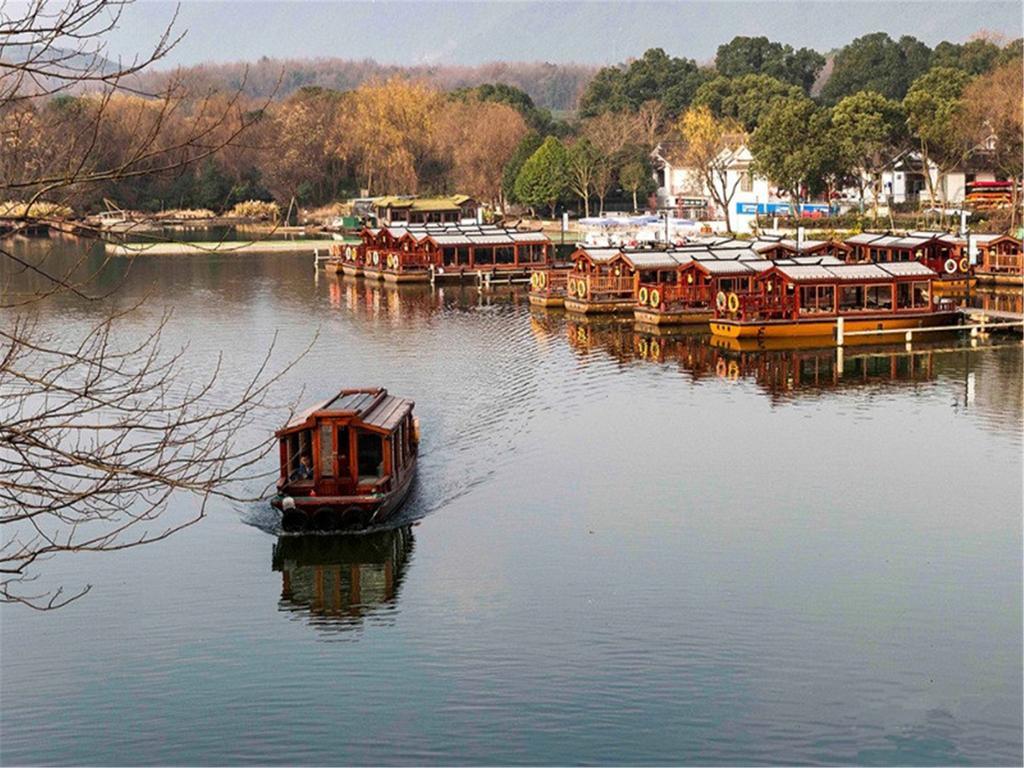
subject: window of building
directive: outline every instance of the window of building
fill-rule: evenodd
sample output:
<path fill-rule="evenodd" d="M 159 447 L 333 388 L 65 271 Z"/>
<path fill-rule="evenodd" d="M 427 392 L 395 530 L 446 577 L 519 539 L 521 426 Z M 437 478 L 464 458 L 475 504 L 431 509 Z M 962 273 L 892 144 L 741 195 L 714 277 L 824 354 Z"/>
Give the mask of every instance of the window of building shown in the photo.
<path fill-rule="evenodd" d="M 752 175 L 749 171 L 745 171 L 741 174 L 740 183 L 740 192 L 753 192 L 753 179 Z"/>

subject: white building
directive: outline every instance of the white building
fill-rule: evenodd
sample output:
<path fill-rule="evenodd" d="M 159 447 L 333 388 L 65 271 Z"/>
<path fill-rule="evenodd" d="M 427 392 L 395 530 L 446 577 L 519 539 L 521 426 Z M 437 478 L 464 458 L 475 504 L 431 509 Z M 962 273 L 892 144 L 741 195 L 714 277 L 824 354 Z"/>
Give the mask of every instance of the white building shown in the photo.
<path fill-rule="evenodd" d="M 881 203 L 891 202 L 895 204 L 932 205 L 962 206 L 969 191 L 969 185 L 975 182 L 993 182 L 998 180 L 997 175 L 988 164 L 984 151 L 972 154 L 964 164 L 945 174 L 941 174 L 934 163 L 928 162 L 928 173 L 931 177 L 936 199 L 931 201 L 925 173 L 925 166 L 918 151 L 908 151 L 898 155 L 881 175 Z M 870 201 L 873 196 L 869 181 L 865 197 Z"/>
<path fill-rule="evenodd" d="M 717 190 L 719 199 L 730 199 L 729 219 L 733 232 L 750 232 L 759 216 L 785 215 L 791 212 L 790 199 L 779 195 L 767 178 L 751 171 L 752 154 L 745 145 L 723 154 L 722 160 L 726 169 L 724 183 Z M 680 159 L 680 144 L 666 141 L 657 147 L 652 155 L 656 173 L 658 207 L 665 209 L 671 209 L 681 216 L 694 219 L 724 222 L 725 216 L 697 169 L 685 166 Z M 806 204 L 801 207 L 807 212 L 827 212 L 827 204 Z"/>

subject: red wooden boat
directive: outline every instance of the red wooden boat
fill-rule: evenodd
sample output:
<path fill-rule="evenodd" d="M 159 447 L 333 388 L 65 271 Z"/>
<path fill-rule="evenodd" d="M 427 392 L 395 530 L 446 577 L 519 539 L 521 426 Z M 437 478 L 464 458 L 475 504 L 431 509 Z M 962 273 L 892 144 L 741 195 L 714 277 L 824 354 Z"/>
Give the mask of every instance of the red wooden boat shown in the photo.
<path fill-rule="evenodd" d="M 280 446 L 280 476 L 277 482 L 278 495 L 270 503 L 282 512 L 282 528 L 288 531 L 349 529 L 382 523 L 401 506 L 409 492 L 415 473 L 419 439 L 418 423 L 413 415 L 414 401 L 389 395 L 384 388 L 347 389 L 299 414 L 275 434 Z"/>

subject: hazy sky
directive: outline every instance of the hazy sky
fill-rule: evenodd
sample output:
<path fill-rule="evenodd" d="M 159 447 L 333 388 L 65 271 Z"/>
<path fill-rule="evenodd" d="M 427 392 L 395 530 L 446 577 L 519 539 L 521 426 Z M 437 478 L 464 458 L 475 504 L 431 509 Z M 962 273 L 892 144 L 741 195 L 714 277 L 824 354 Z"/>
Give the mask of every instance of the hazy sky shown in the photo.
<path fill-rule="evenodd" d="M 825 52 L 867 32 L 886 31 L 895 37 L 908 33 L 932 45 L 943 39 L 962 41 L 982 28 L 1018 38 L 1023 33 L 1021 0 L 962 2 L 810 2 L 690 0 L 669 3 L 581 2 L 242 2 L 182 1 L 176 27 L 189 33 L 167 62 L 173 64 L 257 59 L 261 56 L 370 58 L 397 64 L 440 63 L 474 64 L 497 60 L 610 63 L 641 54 L 646 48 L 660 46 L 671 54 L 711 61 L 718 45 L 739 34 L 759 35 Z M 153 42 L 173 16 L 175 4 L 161 0 L 140 0 L 125 10 L 120 28 L 109 39 L 111 55 L 132 55 Z"/>

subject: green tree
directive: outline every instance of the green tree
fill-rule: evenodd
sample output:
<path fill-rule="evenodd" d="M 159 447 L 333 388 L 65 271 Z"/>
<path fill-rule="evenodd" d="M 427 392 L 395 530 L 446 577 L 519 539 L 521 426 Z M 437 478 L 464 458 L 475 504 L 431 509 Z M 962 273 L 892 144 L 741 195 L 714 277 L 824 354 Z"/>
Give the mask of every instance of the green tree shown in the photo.
<path fill-rule="evenodd" d="M 874 91 L 888 98 L 902 99 L 913 81 L 929 69 L 931 53 L 925 44 L 910 36 L 905 36 L 895 41 L 882 31 L 857 38 L 838 52 L 834 60 L 832 72 L 820 95 L 826 103 L 835 103 L 844 97 L 863 90 Z"/>
<path fill-rule="evenodd" d="M 825 63 L 825 57 L 809 48 L 794 50 L 791 46 L 771 41 L 766 37 L 756 37 L 736 36 L 729 43 L 719 46 L 715 61 L 716 70 L 725 77 L 736 78 L 746 75 L 762 74 L 799 87 L 807 95 Z"/>
<path fill-rule="evenodd" d="M 646 196 L 656 188 L 649 159 L 644 153 L 625 162 L 619 171 L 619 181 L 623 189 L 632 193 L 633 212 L 638 211 L 638 195 Z"/>
<path fill-rule="evenodd" d="M 515 188 L 515 183 L 520 171 L 525 163 L 543 143 L 543 138 L 537 132 L 532 132 L 524 136 L 503 169 L 502 190 L 506 199 L 515 202 L 522 202 L 516 197 Z"/>
<path fill-rule="evenodd" d="M 864 199 L 864 178 L 869 180 L 873 194 L 873 221 L 877 226 L 878 204 L 881 193 L 881 176 L 886 164 L 906 141 L 906 118 L 899 103 L 872 91 L 863 91 L 846 97 L 839 102 L 832 111 L 833 136 L 839 150 L 855 174 L 862 203 Z"/>
<path fill-rule="evenodd" d="M 789 195 L 791 202 L 799 202 L 804 196 L 804 190 L 811 192 L 828 191 L 846 172 L 829 128 L 831 116 L 828 109 L 819 107 L 808 98 L 799 100 L 788 100 L 778 103 L 764 118 L 752 137 L 750 146 L 754 159 L 753 167 Z"/>
<path fill-rule="evenodd" d="M 569 155 L 563 144 L 555 137 L 549 136 L 537 150 L 526 160 L 517 176 L 514 189 L 516 198 L 533 209 L 547 205 L 553 218 L 556 204 L 565 196 L 569 186 Z"/>
<path fill-rule="evenodd" d="M 568 175 L 570 188 L 580 199 L 583 205 L 583 215 L 589 217 L 590 213 L 589 202 L 594 190 L 596 178 L 600 172 L 602 164 L 608 162 L 587 138 L 581 138 L 572 145 L 568 152 Z"/>
<path fill-rule="evenodd" d="M 678 116 L 690 103 L 697 89 L 711 74 L 703 70 L 691 59 L 669 57 L 661 47 L 647 50 L 641 58 L 624 65 L 603 68 L 597 73 L 580 98 L 579 108 L 581 117 L 592 117 L 607 111 L 627 111 L 636 112 L 644 102 L 654 99 L 661 101 L 670 119 Z"/>
<path fill-rule="evenodd" d="M 800 88 L 765 74 L 748 74 L 737 77 L 720 76 L 701 85 L 694 96 L 693 105 L 707 105 L 717 118 L 734 118 L 749 132 L 754 130 L 763 115 L 781 99 L 803 99 L 804 95 Z"/>
<path fill-rule="evenodd" d="M 973 145 L 968 131 L 964 130 L 963 118 L 964 110 L 963 93 L 971 77 L 961 70 L 947 67 L 938 67 L 915 80 L 902 103 L 911 135 L 920 151 L 930 198 L 933 203 L 940 199 L 945 210 L 947 200 L 945 184 L 941 185 L 941 195 L 936 194 L 936 182 L 965 160 Z M 930 172 L 934 165 L 937 178 Z"/>
<path fill-rule="evenodd" d="M 550 110 L 538 108 L 529 94 L 519 88 L 503 83 L 486 83 L 475 87 L 460 88 L 451 93 L 451 97 L 462 99 L 475 98 L 481 101 L 507 104 L 520 112 L 529 127 L 541 135 L 546 135 L 554 131 L 554 122 Z"/>
<path fill-rule="evenodd" d="M 960 69 L 972 75 L 977 75 L 990 71 L 995 65 L 1002 51 L 999 45 L 984 38 L 978 38 L 963 44 L 958 44 L 945 41 L 939 43 L 933 51 L 931 63 L 932 67 L 950 67 Z"/>

